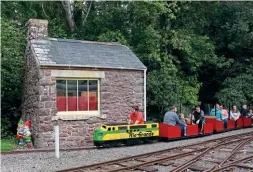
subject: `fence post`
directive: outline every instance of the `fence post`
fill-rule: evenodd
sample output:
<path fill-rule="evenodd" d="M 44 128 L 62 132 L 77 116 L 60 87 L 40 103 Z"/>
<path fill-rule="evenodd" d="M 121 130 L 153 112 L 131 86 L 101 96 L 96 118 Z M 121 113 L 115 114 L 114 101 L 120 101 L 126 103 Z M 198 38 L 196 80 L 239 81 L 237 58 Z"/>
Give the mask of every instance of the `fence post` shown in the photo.
<path fill-rule="evenodd" d="M 55 140 L 55 154 L 56 158 L 59 158 L 59 127 L 58 122 L 56 126 L 54 126 Z"/>

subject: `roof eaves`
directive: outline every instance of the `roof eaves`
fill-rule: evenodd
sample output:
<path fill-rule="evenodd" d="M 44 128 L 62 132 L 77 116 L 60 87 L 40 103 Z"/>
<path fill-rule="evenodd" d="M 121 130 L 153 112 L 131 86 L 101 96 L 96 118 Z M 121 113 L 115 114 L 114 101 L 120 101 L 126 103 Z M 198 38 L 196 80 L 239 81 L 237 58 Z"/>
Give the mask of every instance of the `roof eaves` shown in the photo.
<path fill-rule="evenodd" d="M 44 44 L 46 45 L 50 44 L 50 41 L 46 39 L 47 40 L 41 40 L 43 39 L 39 40 L 33 39 L 32 41 L 31 39 L 31 44 Z"/>
<path fill-rule="evenodd" d="M 89 68 L 93 68 L 108 69 L 114 69 L 129 70 L 145 70 L 147 69 L 146 65 L 145 68 L 134 68 L 118 67 L 106 67 L 98 66 L 84 65 L 86 66 L 82 65 L 72 65 L 56 64 L 40 64 L 41 67 L 70 67 L 68 68 L 72 67 L 76 67 Z"/>

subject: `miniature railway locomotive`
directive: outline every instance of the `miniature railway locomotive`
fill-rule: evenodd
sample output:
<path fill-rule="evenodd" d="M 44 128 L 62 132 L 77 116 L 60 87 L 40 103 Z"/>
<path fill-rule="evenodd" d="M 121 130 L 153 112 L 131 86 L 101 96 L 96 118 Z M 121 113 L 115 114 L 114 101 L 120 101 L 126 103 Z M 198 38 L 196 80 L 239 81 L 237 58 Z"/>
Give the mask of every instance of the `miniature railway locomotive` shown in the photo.
<path fill-rule="evenodd" d="M 136 125 L 120 124 L 116 124 L 112 125 L 112 124 L 108 125 L 104 124 L 101 125 L 100 128 L 96 129 L 93 135 L 93 140 L 95 145 L 98 146 L 104 146 L 115 145 L 128 144 L 133 140 L 146 141 L 153 140 L 159 137 L 159 123 L 147 123 L 145 124 Z"/>

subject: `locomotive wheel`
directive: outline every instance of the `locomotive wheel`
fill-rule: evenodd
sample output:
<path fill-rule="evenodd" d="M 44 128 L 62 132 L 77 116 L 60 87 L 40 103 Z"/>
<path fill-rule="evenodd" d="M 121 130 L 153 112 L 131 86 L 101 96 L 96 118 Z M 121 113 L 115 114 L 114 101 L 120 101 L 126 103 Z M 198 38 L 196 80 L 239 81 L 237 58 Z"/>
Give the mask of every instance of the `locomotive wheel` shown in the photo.
<path fill-rule="evenodd" d="M 113 147 L 118 147 L 122 145 L 121 141 L 112 141 L 110 145 Z"/>
<path fill-rule="evenodd" d="M 147 138 L 143 138 L 144 145 L 145 144 L 152 143 L 153 141 Z"/>
<path fill-rule="evenodd" d="M 140 139 L 130 139 L 128 140 L 127 141 L 127 146 L 138 145 L 143 143 L 144 142 Z"/>
<path fill-rule="evenodd" d="M 136 144 L 135 140 L 134 139 L 131 139 L 127 140 L 127 144 L 126 142 L 127 146 L 130 146 Z"/>
<path fill-rule="evenodd" d="M 108 143 L 104 143 L 101 145 L 105 148 L 108 148 L 113 147 Z"/>
<path fill-rule="evenodd" d="M 99 143 L 94 142 L 94 145 L 97 147 L 103 146 Z"/>
<path fill-rule="evenodd" d="M 124 145 L 125 144 L 121 141 L 117 141 L 116 145 L 114 146 L 119 147 L 120 147 Z"/>

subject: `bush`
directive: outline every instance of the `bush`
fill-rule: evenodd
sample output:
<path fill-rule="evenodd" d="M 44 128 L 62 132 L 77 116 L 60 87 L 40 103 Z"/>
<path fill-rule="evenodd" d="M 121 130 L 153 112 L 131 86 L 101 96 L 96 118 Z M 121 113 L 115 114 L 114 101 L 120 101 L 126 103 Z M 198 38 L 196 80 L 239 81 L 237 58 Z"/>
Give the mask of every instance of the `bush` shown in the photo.
<path fill-rule="evenodd" d="M 6 117 L 1 117 L 1 138 L 9 138 L 13 136 L 12 130 L 12 126 L 10 120 Z"/>

